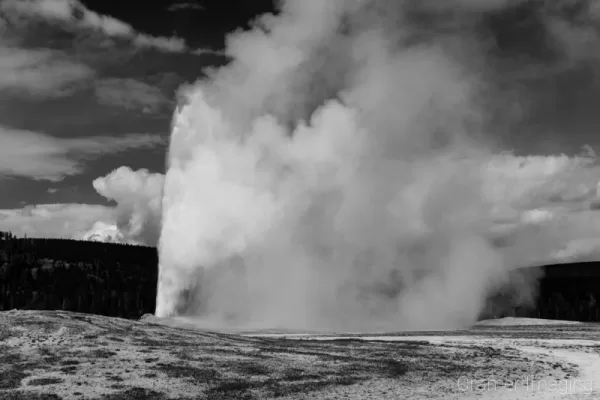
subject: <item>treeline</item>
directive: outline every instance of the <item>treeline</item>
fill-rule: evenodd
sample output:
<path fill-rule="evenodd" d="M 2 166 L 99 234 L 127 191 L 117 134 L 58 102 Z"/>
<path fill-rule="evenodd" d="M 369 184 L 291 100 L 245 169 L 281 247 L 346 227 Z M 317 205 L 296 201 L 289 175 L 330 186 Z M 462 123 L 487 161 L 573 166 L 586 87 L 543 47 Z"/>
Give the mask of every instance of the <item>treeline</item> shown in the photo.
<path fill-rule="evenodd" d="M 486 308 L 481 314 L 480 319 L 498 318 L 507 317 L 523 317 L 559 320 L 566 320 L 590 322 L 596 322 L 600 321 L 600 306 L 596 301 L 596 297 L 592 292 L 570 293 L 566 293 L 560 289 L 549 290 L 545 289 L 532 304 L 519 306 L 514 306 L 509 303 L 501 296 L 497 296 L 491 299 Z M 549 283 L 542 278 L 541 285 L 545 286 Z"/>
<path fill-rule="evenodd" d="M 596 301 L 596 296 L 589 292 L 582 293 L 570 296 L 567 294 L 556 291 L 547 295 L 545 294 L 540 295 L 536 312 L 534 316 L 539 318 L 550 319 L 579 321 L 590 322 L 596 322 L 600 321 L 600 308 Z"/>
<path fill-rule="evenodd" d="M 154 313 L 155 307 L 158 272 L 158 256 L 155 248 L 129 245 L 72 240 L 19 238 L 8 232 L 0 232 L 0 311 L 15 309 L 58 310 L 72 311 L 127 318 L 137 318 L 147 313 Z M 538 294 L 529 307 L 515 307 L 522 293 L 513 290 L 497 294 L 488 300 L 487 307 L 481 314 L 480 318 L 492 318 L 515 316 L 587 321 L 600 321 L 600 304 L 595 300 L 600 298 L 600 263 L 575 263 L 541 267 L 540 273 L 525 269 L 518 271 L 519 280 L 531 275 L 538 284 Z"/>
<path fill-rule="evenodd" d="M 138 318 L 144 314 L 154 312 L 158 271 L 158 259 L 156 249 L 148 247 L 74 240 L 18 238 L 8 232 L 0 232 L 0 311 L 15 309 L 57 310 L 73 311 L 128 318 Z"/>
<path fill-rule="evenodd" d="M 482 319 L 504 317 L 508 316 L 591 322 L 600 322 L 600 305 L 596 299 L 600 299 L 600 262 L 580 262 L 549 265 L 535 268 L 540 271 L 535 296 L 531 304 L 520 306 L 515 305 L 523 303 L 517 300 L 528 295 L 527 290 L 533 290 L 533 286 L 527 286 L 526 291 L 509 293 L 501 293 L 489 299 L 486 308 L 481 316 Z"/>
<path fill-rule="evenodd" d="M 540 293 L 537 300 L 536 316 L 547 319 L 553 319 L 596 322 L 600 321 L 600 306 L 596 299 L 600 298 L 600 271 L 598 263 L 575 263 L 558 266 L 566 270 L 564 274 L 556 273 L 545 277 L 542 283 Z"/>

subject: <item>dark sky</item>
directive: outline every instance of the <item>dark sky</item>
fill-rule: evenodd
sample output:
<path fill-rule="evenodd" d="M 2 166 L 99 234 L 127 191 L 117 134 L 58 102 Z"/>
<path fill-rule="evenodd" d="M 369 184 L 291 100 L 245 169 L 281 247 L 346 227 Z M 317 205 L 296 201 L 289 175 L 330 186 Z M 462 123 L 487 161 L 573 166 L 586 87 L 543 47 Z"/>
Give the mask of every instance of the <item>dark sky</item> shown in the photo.
<path fill-rule="evenodd" d="M 263 13 L 273 11 L 273 0 L 202 0 L 180 1 L 159 0 L 145 2 L 141 10 L 138 3 L 132 0 L 125 1 L 113 0 L 84 0 L 84 4 L 99 13 L 112 16 L 129 23 L 137 30 L 159 36 L 170 36 L 175 35 L 183 37 L 192 45 L 196 47 L 206 47 L 223 48 L 225 34 L 246 25 L 255 17 Z"/>

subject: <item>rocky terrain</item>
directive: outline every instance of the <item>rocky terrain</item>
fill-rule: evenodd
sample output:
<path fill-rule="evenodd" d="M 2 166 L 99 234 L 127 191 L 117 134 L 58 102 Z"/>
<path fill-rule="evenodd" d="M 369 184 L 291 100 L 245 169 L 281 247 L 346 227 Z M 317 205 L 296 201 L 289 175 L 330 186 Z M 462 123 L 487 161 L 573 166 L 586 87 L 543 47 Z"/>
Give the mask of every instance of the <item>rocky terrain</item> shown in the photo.
<path fill-rule="evenodd" d="M 153 318 L 138 321 L 59 311 L 9 311 L 0 313 L 0 399 L 252 399 L 275 398 L 285 399 L 326 398 L 376 399 L 499 398 L 586 398 L 597 389 L 595 379 L 599 378 L 600 328 L 591 324 L 520 326 L 481 326 L 468 331 L 424 333 L 390 333 L 383 335 L 299 335 L 257 332 L 241 334 L 207 332 L 187 327 L 169 326 Z M 562 389 L 558 387 L 527 387 L 527 378 L 532 382 L 581 382 L 580 388 Z M 492 390 L 488 384 L 492 379 L 496 385 Z"/>

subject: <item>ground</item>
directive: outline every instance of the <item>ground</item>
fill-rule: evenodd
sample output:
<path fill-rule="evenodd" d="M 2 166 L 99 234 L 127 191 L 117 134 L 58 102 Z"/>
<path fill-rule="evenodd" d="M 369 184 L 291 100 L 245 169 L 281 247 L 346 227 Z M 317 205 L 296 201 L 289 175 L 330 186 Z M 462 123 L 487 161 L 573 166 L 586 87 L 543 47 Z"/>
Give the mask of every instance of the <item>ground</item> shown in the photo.
<path fill-rule="evenodd" d="M 238 334 L 213 333 L 179 326 L 168 326 L 152 318 L 136 321 L 67 312 L 12 311 L 0 313 L 0 399 L 199 399 L 404 399 L 573 399 L 598 398 L 600 394 L 600 324 L 569 324 L 543 325 L 540 321 L 504 320 L 485 323 L 466 331 L 393 333 L 370 335 L 281 334 L 249 332 Z"/>

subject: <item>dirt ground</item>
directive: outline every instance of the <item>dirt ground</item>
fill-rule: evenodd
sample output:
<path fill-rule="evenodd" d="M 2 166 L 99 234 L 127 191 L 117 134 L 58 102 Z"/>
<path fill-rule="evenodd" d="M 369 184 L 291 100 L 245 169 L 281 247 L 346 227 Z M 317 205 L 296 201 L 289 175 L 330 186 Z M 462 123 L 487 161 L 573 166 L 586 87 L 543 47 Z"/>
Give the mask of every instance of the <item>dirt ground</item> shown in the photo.
<path fill-rule="evenodd" d="M 11 311 L 0 313 L 0 399 L 242 399 L 444 399 L 573 399 L 600 398 L 600 326 L 596 324 L 505 326 L 483 324 L 467 331 L 337 335 L 248 332 L 241 334 L 214 333 L 156 323 L 153 319 L 135 321 L 65 312 Z"/>

